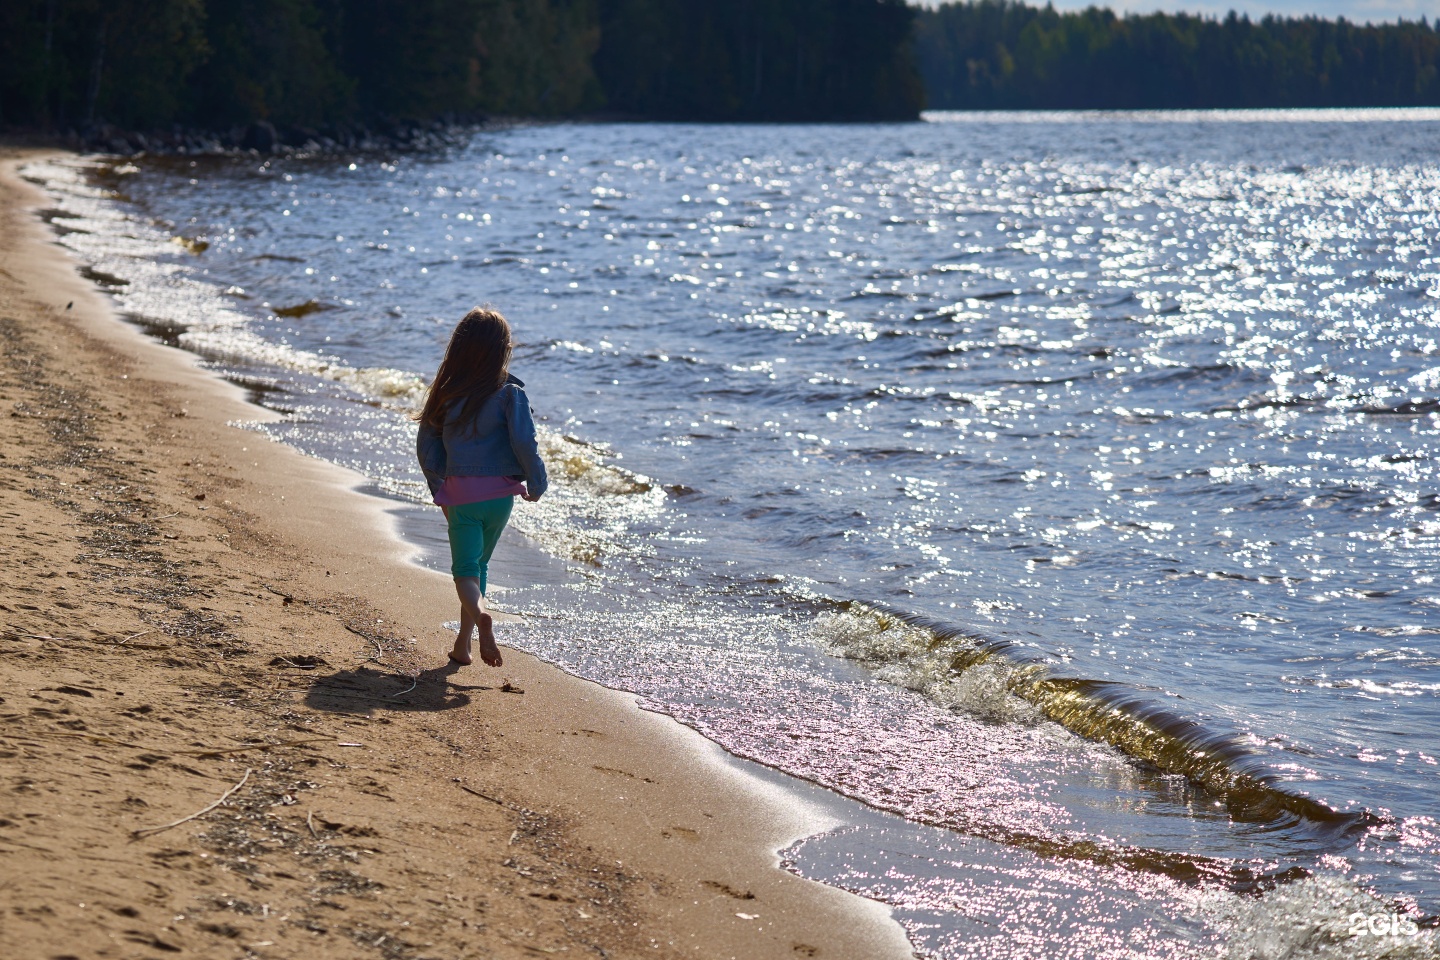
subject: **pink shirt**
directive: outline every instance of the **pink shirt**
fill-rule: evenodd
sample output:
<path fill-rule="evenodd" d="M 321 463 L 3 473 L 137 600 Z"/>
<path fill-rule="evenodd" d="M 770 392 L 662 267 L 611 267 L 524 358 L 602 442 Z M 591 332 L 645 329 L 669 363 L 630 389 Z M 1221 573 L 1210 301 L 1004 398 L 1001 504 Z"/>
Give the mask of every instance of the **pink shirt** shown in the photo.
<path fill-rule="evenodd" d="M 504 476 L 454 476 L 446 478 L 432 500 L 437 506 L 457 506 L 510 496 L 523 495 L 527 490 L 521 481 Z"/>

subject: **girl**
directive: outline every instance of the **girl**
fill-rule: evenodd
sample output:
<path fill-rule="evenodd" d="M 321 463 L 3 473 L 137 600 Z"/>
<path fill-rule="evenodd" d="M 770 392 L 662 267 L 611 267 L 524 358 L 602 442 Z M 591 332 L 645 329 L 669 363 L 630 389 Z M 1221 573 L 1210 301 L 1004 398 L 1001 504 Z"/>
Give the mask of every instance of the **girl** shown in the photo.
<path fill-rule="evenodd" d="M 507 372 L 511 353 L 511 331 L 505 318 L 491 309 L 474 308 L 458 323 L 418 418 L 417 456 L 434 499 L 446 515 L 452 560 L 451 569 L 461 606 L 460 629 L 448 658 L 460 665 L 470 665 L 472 633 L 478 630 L 481 659 L 492 668 L 503 665 L 484 598 L 488 563 L 518 494 L 531 503 L 540 499 L 548 484 L 546 470 L 538 452 L 530 406 L 521 381 Z"/>

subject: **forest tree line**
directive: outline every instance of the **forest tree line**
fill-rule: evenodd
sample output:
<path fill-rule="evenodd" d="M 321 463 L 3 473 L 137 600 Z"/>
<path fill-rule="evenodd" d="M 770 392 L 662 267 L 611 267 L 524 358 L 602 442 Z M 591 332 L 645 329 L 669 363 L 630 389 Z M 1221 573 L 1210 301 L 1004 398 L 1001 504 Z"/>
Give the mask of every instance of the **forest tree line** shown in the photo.
<path fill-rule="evenodd" d="M 0 5 L 0 125 L 81 130 L 102 122 L 138 130 L 182 123 L 214 128 L 263 120 L 281 127 L 498 115 L 561 116 L 601 112 L 627 116 L 710 120 L 909 119 L 918 115 L 923 96 L 909 47 L 913 12 L 902 0 L 5 0 Z"/>
<path fill-rule="evenodd" d="M 1440 31 L 1423 20 L 1370 26 L 1314 18 L 1217 18 L 1178 14 L 1117 15 L 1104 7 L 1066 13 L 1013 0 L 971 0 L 923 10 L 897 0 L 5 0 L 0 5 L 0 127 L 85 131 L 107 123 L 138 131 L 176 125 L 215 129 L 261 121 L 301 130 L 357 123 L 506 116 L 604 115 L 685 120 L 889 120 L 914 118 L 923 106 L 940 109 L 1135 108 L 1440 105 Z"/>
<path fill-rule="evenodd" d="M 1224 18 L 1158 13 L 1120 16 L 1102 7 L 1064 13 L 1011 0 L 973 0 L 919 12 L 915 25 L 915 50 L 931 109 L 1140 109 L 1403 106 L 1440 105 L 1440 31 L 1425 21 L 1362 25 L 1336 20 L 1268 16 L 1255 20 L 1232 13 Z"/>

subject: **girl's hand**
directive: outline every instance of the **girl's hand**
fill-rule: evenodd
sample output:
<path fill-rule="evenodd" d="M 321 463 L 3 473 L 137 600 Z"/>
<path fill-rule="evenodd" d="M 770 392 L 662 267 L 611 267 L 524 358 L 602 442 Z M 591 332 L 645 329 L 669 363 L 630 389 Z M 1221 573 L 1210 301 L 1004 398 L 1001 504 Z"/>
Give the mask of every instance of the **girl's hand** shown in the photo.
<path fill-rule="evenodd" d="M 527 485 L 525 492 L 521 495 L 523 500 L 527 502 L 537 502 L 540 498 L 531 494 L 529 491 Z"/>

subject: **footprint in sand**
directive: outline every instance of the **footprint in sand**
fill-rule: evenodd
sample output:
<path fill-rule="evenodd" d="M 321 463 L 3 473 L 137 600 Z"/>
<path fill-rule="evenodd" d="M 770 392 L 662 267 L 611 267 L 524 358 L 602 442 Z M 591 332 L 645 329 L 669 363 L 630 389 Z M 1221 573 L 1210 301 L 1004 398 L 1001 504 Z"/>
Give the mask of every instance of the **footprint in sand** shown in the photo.
<path fill-rule="evenodd" d="M 701 885 L 706 888 L 738 900 L 752 900 L 756 899 L 754 894 L 749 890 L 741 891 L 736 889 L 725 883 L 714 881 L 702 881 Z"/>
<path fill-rule="evenodd" d="M 639 777 L 632 773 L 616 768 L 595 765 L 593 769 L 603 773 L 613 774 L 631 779 L 635 779 L 647 783 L 654 783 L 653 779 L 646 777 Z"/>

